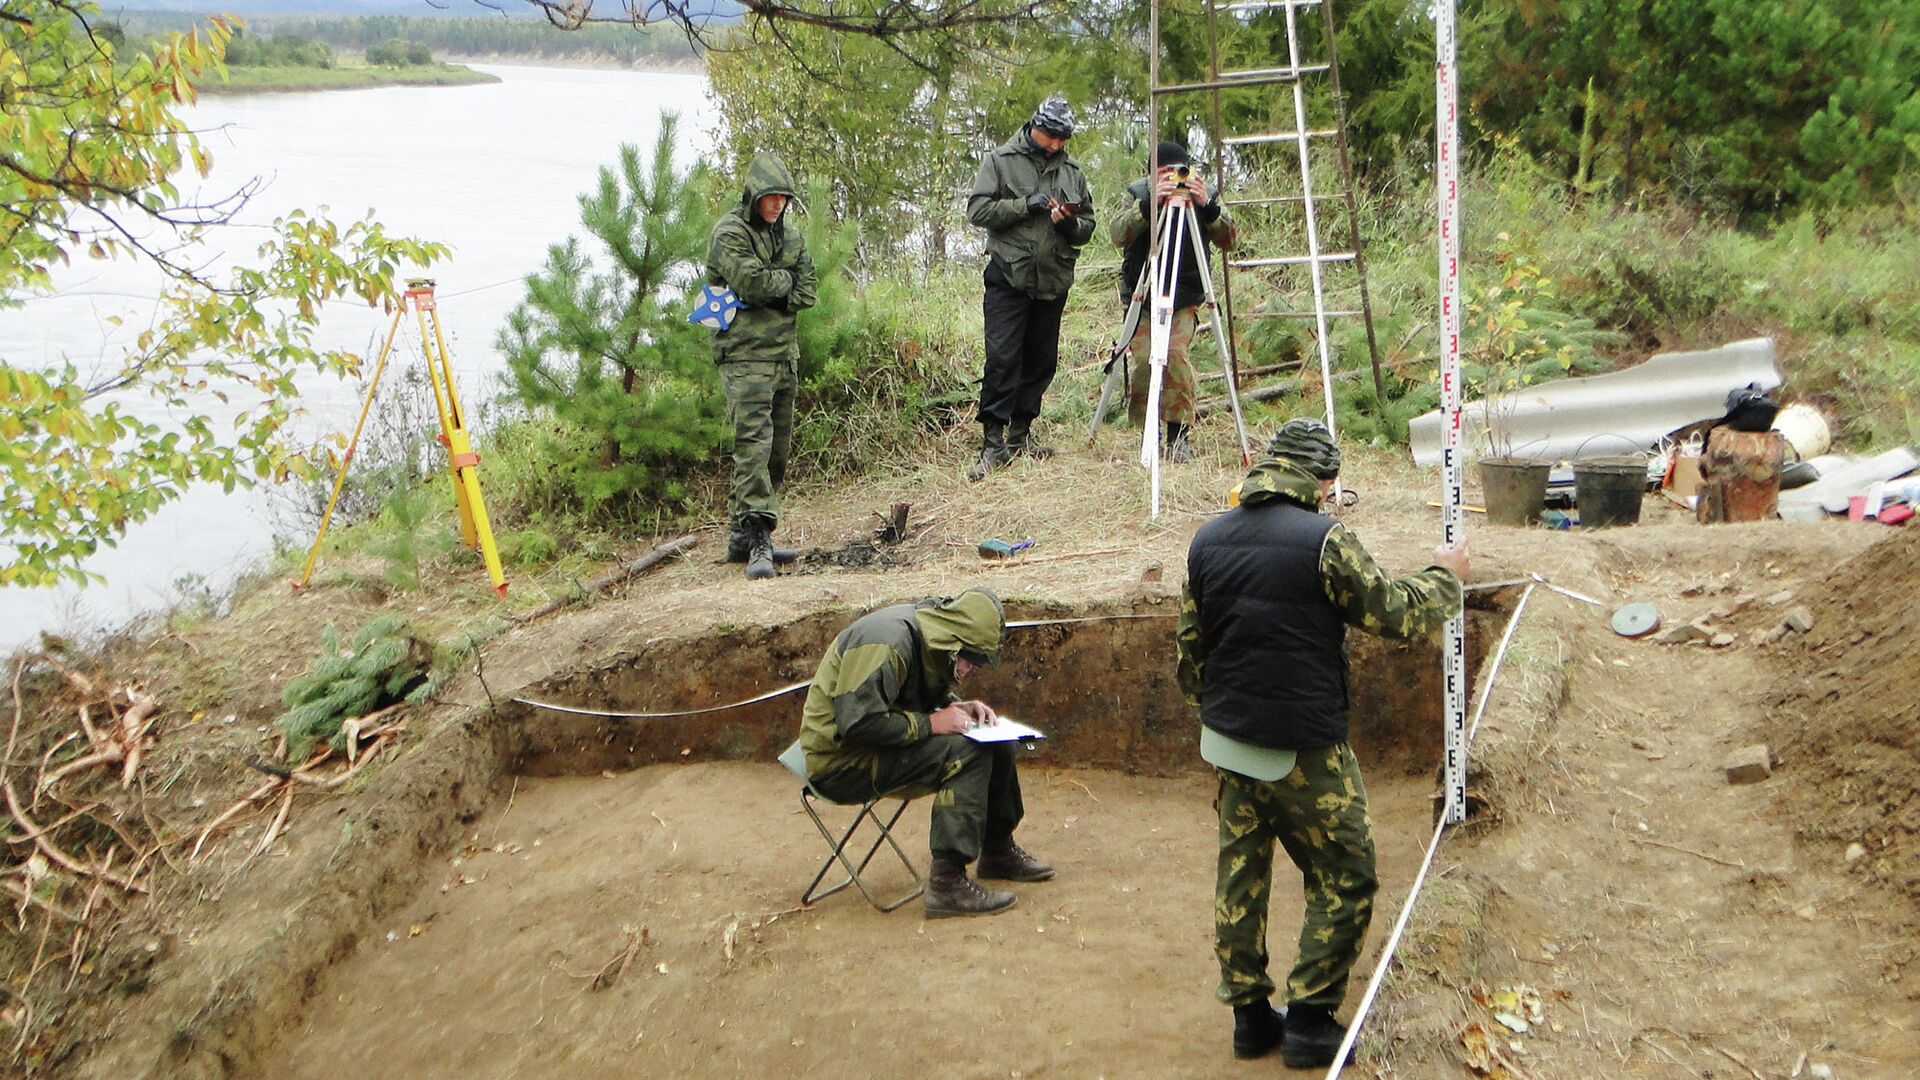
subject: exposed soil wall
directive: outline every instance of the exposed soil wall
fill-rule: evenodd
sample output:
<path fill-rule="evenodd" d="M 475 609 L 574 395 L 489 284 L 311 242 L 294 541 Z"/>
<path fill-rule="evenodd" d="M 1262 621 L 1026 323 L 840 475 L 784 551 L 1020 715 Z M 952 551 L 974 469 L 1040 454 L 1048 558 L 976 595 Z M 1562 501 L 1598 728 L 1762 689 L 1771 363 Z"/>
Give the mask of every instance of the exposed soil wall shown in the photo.
<path fill-rule="evenodd" d="M 1204 767 L 1197 754 L 1198 724 L 1175 683 L 1172 661 L 1177 602 L 1156 596 L 1122 607 L 1091 611 L 1054 607 L 1009 611 L 1009 620 L 1120 617 L 1013 629 L 998 666 L 975 673 L 965 689 L 1008 715 L 1033 722 L 1049 734 L 1043 752 L 1054 762 L 1152 775 L 1170 775 Z M 815 615 L 777 627 L 655 642 L 589 670 L 565 674 L 527 689 L 526 698 L 607 711 L 667 711 L 720 706 L 811 677 L 823 649 L 859 611 Z M 611 718 L 563 713 L 514 703 L 502 712 L 522 730 L 517 771 L 534 776 L 593 774 L 673 761 L 771 760 L 796 737 L 799 692 L 723 712 L 672 718 Z M 1391 642 L 1356 633 L 1349 635 L 1352 660 L 1351 742 L 1372 768 L 1422 769 L 1440 756 L 1442 699 L 1438 645 Z M 1491 599 L 1484 609 L 1470 610 L 1469 683 L 1491 638 L 1496 641 L 1505 615 Z"/>
<path fill-rule="evenodd" d="M 1920 532 L 1908 528 L 1902 535 L 1840 565 L 1821 584 L 1812 631 L 1785 644 L 1785 664 L 1766 707 L 1768 740 L 1775 749 L 1781 773 L 1794 782 L 1783 786 L 1783 798 L 1804 840 L 1842 850 L 1857 842 L 1865 851 L 1846 860 L 1853 870 L 1879 879 L 1920 903 L 1920 664 L 1920 620 L 1915 619 L 1914 597 L 1920 594 Z"/>

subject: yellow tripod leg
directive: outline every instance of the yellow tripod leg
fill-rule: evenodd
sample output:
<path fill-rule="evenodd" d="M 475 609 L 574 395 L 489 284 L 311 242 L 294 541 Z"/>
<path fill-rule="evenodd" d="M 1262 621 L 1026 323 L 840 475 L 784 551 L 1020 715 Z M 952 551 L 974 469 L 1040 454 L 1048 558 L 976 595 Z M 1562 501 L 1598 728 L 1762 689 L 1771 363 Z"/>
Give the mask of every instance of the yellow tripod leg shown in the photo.
<path fill-rule="evenodd" d="M 455 496 L 463 542 L 480 550 L 491 581 L 497 593 L 504 597 L 507 585 L 483 499 L 478 474 L 479 457 L 472 449 L 456 389 L 450 359 L 435 306 L 430 297 L 421 314 L 422 338 L 442 424 L 442 440 L 448 449 L 452 466 Z M 428 311 L 431 315 L 432 336 L 428 337 Z"/>
<path fill-rule="evenodd" d="M 497 593 L 504 597 L 507 585 L 483 499 L 478 474 L 479 457 L 472 450 L 465 430 L 455 429 L 450 435 L 450 454 L 453 461 L 457 495 L 460 503 L 463 531 L 471 530 L 477 541 L 474 545 L 480 550 L 491 581 Z"/>
<path fill-rule="evenodd" d="M 405 310 L 404 302 L 396 311 L 378 356 L 369 384 L 368 390 L 345 452 L 342 458 L 313 544 L 299 578 L 291 584 L 296 591 L 306 586 L 317 563 L 317 558 L 340 494 L 352 459 L 377 392 L 378 385 Z"/>

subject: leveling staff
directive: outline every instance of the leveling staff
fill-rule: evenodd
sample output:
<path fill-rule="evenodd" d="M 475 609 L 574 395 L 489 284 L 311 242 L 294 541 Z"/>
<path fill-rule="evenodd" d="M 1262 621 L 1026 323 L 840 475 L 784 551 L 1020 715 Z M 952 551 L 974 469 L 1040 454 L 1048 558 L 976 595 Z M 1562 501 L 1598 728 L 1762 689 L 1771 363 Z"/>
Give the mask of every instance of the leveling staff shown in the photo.
<path fill-rule="evenodd" d="M 1149 188 L 1158 205 L 1159 221 L 1165 222 L 1170 200 L 1182 199 L 1195 215 L 1206 244 L 1227 253 L 1235 246 L 1237 229 L 1225 211 L 1217 191 L 1210 192 L 1202 177 L 1191 169 L 1188 151 L 1177 143 L 1165 140 L 1154 153 L 1161 166 L 1155 176 L 1138 179 L 1126 189 L 1126 206 L 1108 230 L 1111 241 L 1124 250 L 1120 289 L 1123 308 L 1133 300 L 1132 289 L 1144 289 L 1152 238 L 1148 233 Z M 1182 236 L 1182 255 L 1174 290 L 1171 334 L 1160 402 L 1167 435 L 1161 444 L 1163 454 L 1176 464 L 1191 460 L 1192 452 L 1188 432 L 1196 417 L 1197 381 L 1189 350 L 1198 325 L 1200 307 L 1206 298 L 1209 252 L 1196 252 L 1189 236 Z M 1152 318 L 1143 311 L 1130 344 L 1129 418 L 1137 428 L 1155 421 L 1146 415 L 1149 391 Z"/>
<path fill-rule="evenodd" d="M 1239 506 L 1204 525 L 1192 540 L 1177 637 L 1177 678 L 1188 700 L 1202 709 L 1202 755 L 1218 772 L 1219 845 L 1214 944 L 1222 972 L 1217 997 L 1235 1008 L 1234 1056 L 1260 1057 L 1280 1045 L 1288 1067 L 1328 1067 L 1346 1034 L 1334 1018 L 1369 925 L 1378 880 L 1365 790 L 1357 760 L 1347 743 L 1348 673 L 1346 626 L 1396 640 L 1432 636 L 1460 609 L 1469 563 L 1466 547 L 1435 549 L 1432 566 L 1416 574 L 1389 579 L 1345 526 L 1316 512 L 1340 471 L 1341 457 L 1324 423 L 1297 417 L 1282 426 L 1242 484 Z M 1266 933 L 1274 843 L 1276 839 L 1302 873 L 1306 904 L 1296 963 L 1287 979 L 1287 1011 L 1272 1008 Z"/>

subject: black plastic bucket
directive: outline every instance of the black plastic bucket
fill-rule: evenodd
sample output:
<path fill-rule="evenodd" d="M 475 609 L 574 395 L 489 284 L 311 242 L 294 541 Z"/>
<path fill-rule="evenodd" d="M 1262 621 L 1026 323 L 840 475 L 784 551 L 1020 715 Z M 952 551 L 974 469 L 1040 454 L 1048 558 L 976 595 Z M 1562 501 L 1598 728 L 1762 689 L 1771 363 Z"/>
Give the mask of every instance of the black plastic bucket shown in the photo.
<path fill-rule="evenodd" d="M 1648 486 L 1647 463 L 1638 457 L 1610 457 L 1575 463 L 1573 469 L 1575 484 L 1575 498 L 1579 513 L 1579 524 L 1583 529 L 1637 524 L 1639 519 L 1644 494 Z"/>
<path fill-rule="evenodd" d="M 1546 489 L 1550 470 L 1550 463 L 1508 458 L 1484 458 L 1478 463 L 1488 523 L 1511 526 L 1526 526 L 1539 521 L 1544 510 Z"/>

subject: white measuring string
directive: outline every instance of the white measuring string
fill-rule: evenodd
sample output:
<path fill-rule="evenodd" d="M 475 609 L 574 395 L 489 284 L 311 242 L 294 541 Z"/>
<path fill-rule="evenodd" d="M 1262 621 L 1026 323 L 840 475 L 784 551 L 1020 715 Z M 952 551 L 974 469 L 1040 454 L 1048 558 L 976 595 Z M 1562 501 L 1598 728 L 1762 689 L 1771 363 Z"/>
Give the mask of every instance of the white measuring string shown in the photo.
<path fill-rule="evenodd" d="M 1442 411 L 1442 511 L 1443 545 L 1457 547 L 1466 541 L 1462 509 L 1460 306 L 1459 186 L 1455 12 L 1453 0 L 1436 0 L 1436 205 L 1437 211 Z M 1448 619 L 1443 636 L 1444 737 L 1444 797 L 1442 821 L 1451 825 L 1465 820 L 1466 735 L 1465 730 L 1465 609 Z"/>
<path fill-rule="evenodd" d="M 1374 971 L 1352 1017 L 1345 1036 L 1326 1075 L 1328 1080 L 1338 1077 L 1350 1053 L 1392 961 L 1443 836 L 1449 824 L 1443 815 L 1435 828 L 1418 871 L 1405 899 Z M 1489 665 L 1474 717 L 1473 728 L 1466 736 L 1469 743 L 1491 695 L 1499 669 L 1536 584 L 1529 584 L 1510 617 L 1498 647 Z"/>

